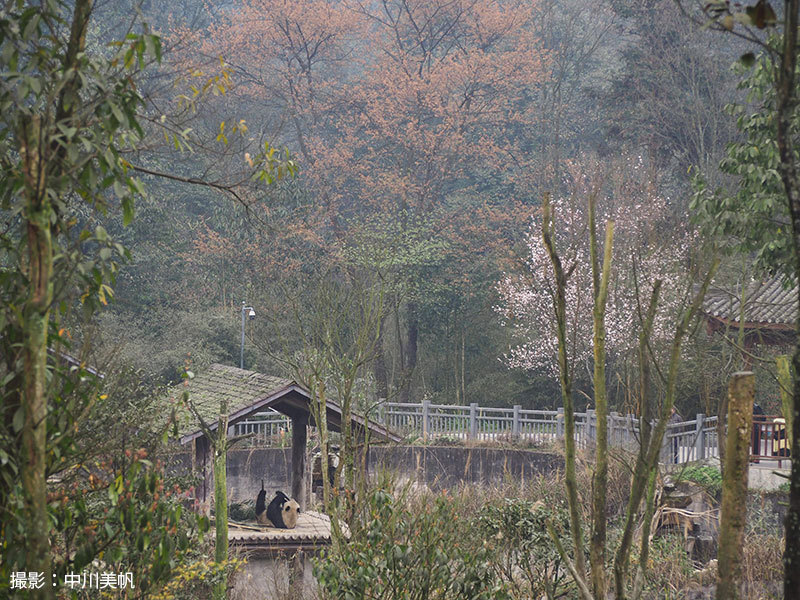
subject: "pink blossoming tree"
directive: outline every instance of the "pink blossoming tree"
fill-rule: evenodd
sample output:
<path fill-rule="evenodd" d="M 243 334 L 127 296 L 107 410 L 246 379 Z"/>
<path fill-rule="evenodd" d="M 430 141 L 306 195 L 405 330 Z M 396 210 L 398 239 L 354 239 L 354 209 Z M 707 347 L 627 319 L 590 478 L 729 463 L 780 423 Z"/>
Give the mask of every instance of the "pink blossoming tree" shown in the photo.
<path fill-rule="evenodd" d="M 641 317 L 655 280 L 663 280 L 661 300 L 653 326 L 652 343 L 657 348 L 668 340 L 689 291 L 685 274 L 697 233 L 687 224 L 676 227 L 671 200 L 658 191 L 642 158 L 629 156 L 606 165 L 590 160 L 570 164 L 564 177 L 569 193 L 552 201 L 556 242 L 568 274 L 566 294 L 570 363 L 590 370 L 592 361 L 592 278 L 589 251 L 588 222 L 585 200 L 590 193 L 598 193 L 598 237 L 604 235 L 603 224 L 610 219 L 616 223 L 612 270 L 606 315 L 607 351 L 612 359 L 624 357 L 637 347 Z M 497 286 L 501 302 L 495 307 L 518 341 L 504 358 L 510 367 L 543 372 L 558 378 L 558 346 L 553 309 L 555 283 L 549 257 L 541 238 L 541 215 L 534 215 L 526 237 L 525 253 L 519 271 L 505 274 Z"/>

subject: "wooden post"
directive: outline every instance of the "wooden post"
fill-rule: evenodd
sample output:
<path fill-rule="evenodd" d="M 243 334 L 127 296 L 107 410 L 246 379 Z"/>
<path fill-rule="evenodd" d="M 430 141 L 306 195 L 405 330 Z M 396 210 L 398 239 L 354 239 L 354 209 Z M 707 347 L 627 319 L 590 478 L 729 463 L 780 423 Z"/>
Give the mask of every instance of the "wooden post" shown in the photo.
<path fill-rule="evenodd" d="M 720 523 L 717 591 L 716 596 L 717 600 L 738 600 L 741 581 L 741 558 L 746 519 L 746 506 L 754 392 L 755 379 L 753 372 L 738 372 L 733 375 L 729 383 L 728 398 L 728 429 L 726 443 L 725 465 L 722 490 L 722 503 Z"/>
<path fill-rule="evenodd" d="M 696 435 L 695 440 L 696 456 L 696 460 L 705 460 L 705 445 L 704 422 L 705 415 L 701 413 L 697 414 L 696 423 Z"/>
<path fill-rule="evenodd" d="M 193 438 L 191 442 L 191 472 L 193 479 L 198 480 L 200 474 L 198 462 L 198 438 Z M 193 492 L 193 510 L 198 511 L 200 491 L 195 484 Z"/>
<path fill-rule="evenodd" d="M 787 444 L 786 448 L 791 448 L 793 437 L 793 397 L 792 392 L 793 388 L 792 373 L 789 357 L 785 355 L 776 357 L 778 378 L 782 407 L 782 415 L 785 421 L 785 433 Z"/>
<path fill-rule="evenodd" d="M 291 478 L 291 496 L 299 503 L 301 511 L 306 509 L 306 455 L 307 435 L 308 415 L 302 415 L 300 416 L 292 417 L 292 451 L 291 455 L 292 459 Z"/>
<path fill-rule="evenodd" d="M 200 466 L 202 477 L 201 488 L 196 496 L 200 501 L 201 513 L 205 516 L 210 516 L 210 509 L 212 493 L 211 488 L 211 481 L 212 477 L 209 465 L 210 443 L 206 436 L 204 435 L 196 439 Z"/>

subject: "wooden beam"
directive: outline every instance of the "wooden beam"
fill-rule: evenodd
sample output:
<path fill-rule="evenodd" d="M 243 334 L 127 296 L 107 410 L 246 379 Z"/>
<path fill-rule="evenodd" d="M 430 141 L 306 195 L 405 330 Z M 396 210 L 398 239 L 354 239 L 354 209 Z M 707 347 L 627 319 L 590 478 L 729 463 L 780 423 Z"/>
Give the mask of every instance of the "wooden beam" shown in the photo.
<path fill-rule="evenodd" d="M 303 415 L 292 418 L 292 459 L 291 482 L 291 495 L 298 503 L 303 511 L 306 509 L 306 453 L 307 435 L 308 415 Z"/>

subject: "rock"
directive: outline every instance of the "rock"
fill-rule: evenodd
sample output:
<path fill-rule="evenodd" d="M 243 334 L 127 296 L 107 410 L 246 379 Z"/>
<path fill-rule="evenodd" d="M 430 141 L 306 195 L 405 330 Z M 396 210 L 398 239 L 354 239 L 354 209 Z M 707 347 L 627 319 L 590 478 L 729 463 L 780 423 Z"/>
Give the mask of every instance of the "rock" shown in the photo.
<path fill-rule="evenodd" d="M 655 536 L 670 531 L 684 536 L 687 555 L 696 564 L 703 565 L 717 556 L 718 548 L 717 540 L 719 511 L 713 498 L 708 495 L 703 487 L 693 482 L 680 481 L 669 488 L 665 487 L 655 526 Z"/>
<path fill-rule="evenodd" d="M 707 535 L 699 535 L 694 537 L 694 543 L 690 557 L 695 563 L 706 564 L 716 558 L 718 550 L 718 545 L 717 541 L 713 536 Z"/>

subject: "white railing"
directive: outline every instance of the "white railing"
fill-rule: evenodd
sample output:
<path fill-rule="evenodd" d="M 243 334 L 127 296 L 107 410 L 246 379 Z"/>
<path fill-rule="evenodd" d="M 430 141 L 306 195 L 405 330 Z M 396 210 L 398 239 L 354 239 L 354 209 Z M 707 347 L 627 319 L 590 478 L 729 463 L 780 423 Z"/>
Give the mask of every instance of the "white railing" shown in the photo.
<path fill-rule="evenodd" d="M 251 443 L 259 445 L 282 446 L 291 445 L 291 419 L 277 412 L 252 415 L 231 425 L 229 432 L 230 436 L 252 434 Z"/>
<path fill-rule="evenodd" d="M 508 408 L 481 407 L 475 403 L 465 406 L 432 404 L 425 401 L 419 404 L 385 402 L 379 414 L 378 420 L 397 433 L 408 436 L 419 436 L 427 440 L 442 438 L 478 440 L 499 439 L 520 440 L 541 444 L 564 438 L 564 410 L 524 410 L 519 406 Z M 687 462 L 706 459 L 718 455 L 717 418 L 698 414 L 694 420 L 668 424 L 661 450 L 661 462 Z M 635 451 L 639 446 L 639 418 L 633 415 L 623 415 L 613 412 L 608 417 L 608 437 L 610 446 Z M 575 436 L 579 446 L 588 447 L 596 437 L 597 423 L 595 411 L 575 413 Z"/>
<path fill-rule="evenodd" d="M 508 408 L 480 407 L 476 402 L 466 406 L 432 404 L 424 400 L 421 404 L 384 402 L 374 418 L 396 433 L 409 437 L 417 436 L 426 440 L 449 439 L 478 440 L 518 440 L 541 444 L 564 439 L 564 410 L 524 410 L 519 406 Z M 695 419 L 667 425 L 660 456 L 663 463 L 684 463 L 718 456 L 717 418 L 698 414 Z M 253 415 L 232 425 L 230 435 L 253 434 L 252 444 L 282 446 L 291 444 L 291 419 L 275 412 Z M 613 412 L 608 417 L 608 439 L 611 447 L 635 451 L 639 448 L 639 418 L 633 415 L 623 415 Z M 597 423 L 595 411 L 575 413 L 575 438 L 580 447 L 590 447 L 596 437 Z"/>

